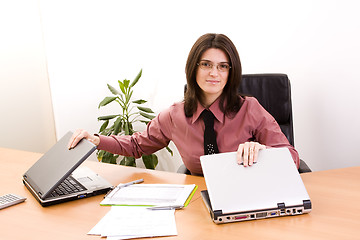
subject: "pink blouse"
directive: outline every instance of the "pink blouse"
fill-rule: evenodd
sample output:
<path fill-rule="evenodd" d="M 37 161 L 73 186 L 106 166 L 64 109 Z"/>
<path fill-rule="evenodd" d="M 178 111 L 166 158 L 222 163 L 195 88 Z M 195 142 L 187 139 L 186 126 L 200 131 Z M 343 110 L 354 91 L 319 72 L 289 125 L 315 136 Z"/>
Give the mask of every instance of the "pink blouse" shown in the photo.
<path fill-rule="evenodd" d="M 200 162 L 200 156 L 204 155 L 204 147 L 203 143 L 204 125 L 203 121 L 200 115 L 204 109 L 202 105 L 198 104 L 197 110 L 192 117 L 186 118 L 184 111 L 184 102 L 176 103 L 163 111 L 147 125 L 147 129 L 143 132 L 139 132 L 135 133 L 131 136 L 100 136 L 100 142 L 98 149 L 104 150 L 124 156 L 132 156 L 139 158 L 144 154 L 148 155 L 157 151 L 167 146 L 170 141 L 173 141 L 179 152 L 186 167 L 194 174 L 202 174 L 202 170 Z M 209 109 L 215 116 L 214 129 L 217 135 L 217 141 L 219 152 L 228 152 L 237 151 L 239 144 L 249 141 L 255 141 L 270 147 L 288 147 L 291 153 L 297 167 L 299 167 L 299 157 L 297 151 L 289 143 L 276 121 L 259 103 L 254 97 L 246 97 L 241 108 L 237 114 L 230 118 L 223 113 L 219 107 L 219 99 L 212 104 Z"/>

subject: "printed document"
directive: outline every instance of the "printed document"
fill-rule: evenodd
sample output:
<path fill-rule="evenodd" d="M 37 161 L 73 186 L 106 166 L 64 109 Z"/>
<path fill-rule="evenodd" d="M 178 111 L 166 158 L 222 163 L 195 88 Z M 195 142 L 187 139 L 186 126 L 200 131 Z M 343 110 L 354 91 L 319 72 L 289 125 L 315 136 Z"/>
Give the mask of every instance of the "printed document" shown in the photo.
<path fill-rule="evenodd" d="M 110 211 L 89 231 L 88 235 L 98 235 L 103 237 L 107 237 L 108 240 L 130 239 L 132 238 L 149 237 L 168 236 L 177 235 L 177 232 L 175 218 L 175 210 L 150 210 L 145 207 L 116 206 L 112 206 Z"/>
<path fill-rule="evenodd" d="M 110 194 L 112 197 L 107 197 L 99 204 L 104 205 L 116 205 L 139 206 L 173 206 L 177 205 L 186 206 L 192 195 L 196 190 L 197 186 L 194 184 L 185 185 L 169 184 L 136 184 L 129 186 L 118 189 L 114 194 Z"/>

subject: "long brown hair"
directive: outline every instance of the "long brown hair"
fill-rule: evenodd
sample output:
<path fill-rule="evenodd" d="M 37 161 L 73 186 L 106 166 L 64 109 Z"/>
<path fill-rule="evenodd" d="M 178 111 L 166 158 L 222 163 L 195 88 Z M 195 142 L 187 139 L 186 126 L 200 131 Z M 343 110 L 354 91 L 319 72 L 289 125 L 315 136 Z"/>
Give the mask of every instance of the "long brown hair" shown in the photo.
<path fill-rule="evenodd" d="M 205 51 L 210 48 L 214 48 L 222 50 L 228 57 L 230 61 L 230 68 L 228 80 L 220 97 L 220 109 L 229 116 L 233 113 L 237 113 L 241 106 L 241 101 L 238 92 L 238 88 L 240 84 L 242 71 L 240 58 L 235 46 L 229 38 L 223 34 L 217 34 L 209 33 L 200 37 L 195 43 L 189 53 L 185 69 L 187 81 L 187 87 L 184 96 L 184 108 L 186 117 L 191 117 L 197 108 L 197 103 L 200 98 L 201 90 L 196 81 L 196 72 L 198 68 L 197 63 L 199 62 L 200 58 Z"/>

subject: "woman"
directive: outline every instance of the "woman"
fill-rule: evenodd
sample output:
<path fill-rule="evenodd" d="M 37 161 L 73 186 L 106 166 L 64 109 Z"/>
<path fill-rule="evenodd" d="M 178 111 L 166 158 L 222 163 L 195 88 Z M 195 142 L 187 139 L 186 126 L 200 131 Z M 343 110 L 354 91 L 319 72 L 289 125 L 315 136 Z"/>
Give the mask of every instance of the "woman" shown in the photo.
<path fill-rule="evenodd" d="M 125 156 L 132 156 L 139 158 L 143 154 L 151 154 L 164 147 L 172 140 L 175 144 L 185 165 L 193 175 L 202 175 L 200 156 L 207 152 L 204 148 L 204 133 L 205 125 L 202 118 L 202 112 L 206 109 L 213 113 L 214 122 L 213 126 L 216 135 L 215 152 L 226 152 L 237 151 L 238 155 L 237 159 L 239 164 L 243 163 L 244 167 L 250 166 L 256 161 L 259 150 L 269 147 L 288 147 L 297 167 L 299 166 L 299 156 L 295 149 L 290 144 L 273 117 L 261 106 L 255 98 L 238 96 L 238 89 L 241 79 L 241 62 L 236 48 L 230 39 L 222 34 L 205 34 L 196 41 L 189 54 L 186 67 L 187 88 L 183 102 L 176 103 L 162 112 L 147 125 L 147 129 L 141 133 L 136 133 L 131 136 L 104 136 L 92 135 L 83 130 L 77 130 L 69 142 L 69 148 L 73 148 L 83 137 L 97 145 L 99 149 Z"/>

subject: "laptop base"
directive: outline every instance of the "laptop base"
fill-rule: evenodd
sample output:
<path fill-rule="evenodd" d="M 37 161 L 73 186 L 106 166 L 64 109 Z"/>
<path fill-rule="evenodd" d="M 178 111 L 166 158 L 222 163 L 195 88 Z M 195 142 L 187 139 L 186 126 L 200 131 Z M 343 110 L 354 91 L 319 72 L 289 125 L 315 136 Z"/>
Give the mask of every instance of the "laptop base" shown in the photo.
<path fill-rule="evenodd" d="M 204 203 L 207 208 L 214 223 L 219 224 L 227 223 L 244 221 L 260 219 L 277 217 L 284 216 L 290 216 L 303 214 L 311 212 L 311 204 L 310 200 L 308 201 L 304 201 L 304 205 L 292 206 L 285 207 L 285 206 L 280 204 L 278 208 L 272 209 L 267 209 L 259 210 L 251 212 L 244 212 L 226 213 L 222 213 L 222 211 L 213 211 L 211 205 L 207 189 L 200 192 Z"/>
<path fill-rule="evenodd" d="M 98 195 L 105 194 L 111 189 L 110 187 L 105 189 L 96 190 L 90 193 L 81 193 L 77 195 L 72 195 L 74 196 L 65 195 L 62 199 L 61 197 L 51 198 L 51 197 L 47 199 L 43 200 L 38 198 L 38 197 L 35 193 L 33 188 L 25 181 L 23 179 L 23 183 L 26 187 L 40 204 L 41 204 L 41 206 L 45 207 L 61 203 L 79 199 L 85 198 Z"/>

